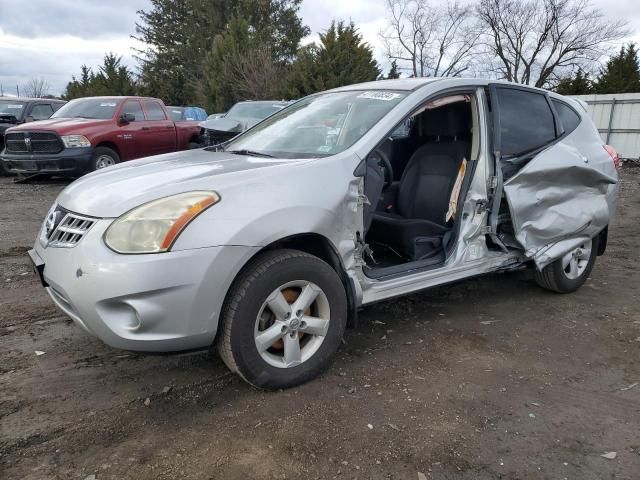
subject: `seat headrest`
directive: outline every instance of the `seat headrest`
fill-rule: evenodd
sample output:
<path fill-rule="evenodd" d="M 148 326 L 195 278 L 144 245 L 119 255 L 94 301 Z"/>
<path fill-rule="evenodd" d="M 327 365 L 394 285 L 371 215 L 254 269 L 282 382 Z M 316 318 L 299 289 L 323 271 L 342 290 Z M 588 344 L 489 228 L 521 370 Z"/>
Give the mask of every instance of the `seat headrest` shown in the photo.
<path fill-rule="evenodd" d="M 425 133 L 429 136 L 455 137 L 468 132 L 468 115 L 461 109 L 449 106 L 435 109 L 426 113 L 426 124 Z"/>

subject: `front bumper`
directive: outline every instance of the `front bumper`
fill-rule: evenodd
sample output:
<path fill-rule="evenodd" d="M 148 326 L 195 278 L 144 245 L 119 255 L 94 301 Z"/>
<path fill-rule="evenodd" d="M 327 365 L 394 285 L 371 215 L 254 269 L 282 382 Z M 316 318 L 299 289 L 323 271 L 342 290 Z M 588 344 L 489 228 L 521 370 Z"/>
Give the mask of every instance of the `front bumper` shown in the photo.
<path fill-rule="evenodd" d="M 144 255 L 122 255 L 111 251 L 103 244 L 102 235 L 112 220 L 106 219 L 98 221 L 74 248 L 44 247 L 38 239 L 30 255 L 35 263 L 43 263 L 42 277 L 47 291 L 55 304 L 77 324 L 112 347 L 130 350 L 164 352 L 207 347 L 213 342 L 217 328 L 219 315 L 227 291 L 240 268 L 258 250 L 253 247 L 223 246 Z"/>
<path fill-rule="evenodd" d="M 50 174 L 54 174 L 66 176 L 80 176 L 90 171 L 93 147 L 87 147 L 85 148 L 77 148 L 65 149 L 56 154 L 11 154 L 3 151 L 0 157 L 4 167 L 8 172 L 19 174 L 34 174 L 39 173 Z"/>

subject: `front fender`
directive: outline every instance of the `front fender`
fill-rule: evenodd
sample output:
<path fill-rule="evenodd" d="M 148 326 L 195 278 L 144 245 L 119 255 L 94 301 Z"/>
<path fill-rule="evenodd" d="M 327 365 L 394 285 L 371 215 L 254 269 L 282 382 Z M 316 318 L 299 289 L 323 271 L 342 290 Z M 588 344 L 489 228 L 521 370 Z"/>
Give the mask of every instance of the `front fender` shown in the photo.
<path fill-rule="evenodd" d="M 204 212 L 189 225 L 174 244 L 172 251 L 228 245 L 240 245 L 252 247 L 263 247 L 283 238 L 299 234 L 314 233 L 324 236 L 341 252 L 345 241 L 354 242 L 358 221 L 358 178 L 353 175 L 353 162 L 327 160 L 314 162 L 291 169 L 279 175 L 268 175 L 240 183 L 228 184 L 219 188 L 213 187 L 221 197 L 221 201 Z"/>

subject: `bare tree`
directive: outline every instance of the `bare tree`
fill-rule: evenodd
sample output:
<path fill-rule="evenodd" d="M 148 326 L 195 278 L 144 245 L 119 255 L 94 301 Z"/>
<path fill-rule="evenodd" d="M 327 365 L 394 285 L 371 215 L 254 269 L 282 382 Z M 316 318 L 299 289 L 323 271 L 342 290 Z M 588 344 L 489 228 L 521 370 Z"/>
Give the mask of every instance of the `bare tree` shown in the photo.
<path fill-rule="evenodd" d="M 627 33 L 626 22 L 619 20 L 607 20 L 599 9 L 592 7 L 590 0 L 480 0 L 477 10 L 477 15 L 484 30 L 483 41 L 491 55 L 487 62 L 499 76 L 510 81 L 539 87 L 551 85 L 562 75 L 581 67 L 587 70 L 606 53 L 612 42 L 622 39 Z"/>
<path fill-rule="evenodd" d="M 276 97 L 280 86 L 283 72 L 281 66 L 275 63 L 270 49 L 265 47 L 250 49 L 243 57 L 235 56 L 229 59 L 229 72 L 233 79 L 232 83 L 235 97 L 238 98 L 257 100 Z"/>
<path fill-rule="evenodd" d="M 446 5 L 435 7 L 426 0 L 387 0 L 387 7 L 390 15 L 388 27 L 379 34 L 385 45 L 389 59 L 398 61 L 400 69 L 407 70 L 415 77 L 434 76 L 458 76 L 469 69 L 477 51 L 476 46 L 480 33 L 475 24 L 473 16 L 474 10 L 469 6 L 462 6 L 456 1 L 448 1 Z"/>
<path fill-rule="evenodd" d="M 50 89 L 49 83 L 43 78 L 39 78 L 33 77 L 27 83 L 22 85 L 20 88 L 23 94 L 28 97 L 35 98 L 41 98 L 47 95 Z"/>

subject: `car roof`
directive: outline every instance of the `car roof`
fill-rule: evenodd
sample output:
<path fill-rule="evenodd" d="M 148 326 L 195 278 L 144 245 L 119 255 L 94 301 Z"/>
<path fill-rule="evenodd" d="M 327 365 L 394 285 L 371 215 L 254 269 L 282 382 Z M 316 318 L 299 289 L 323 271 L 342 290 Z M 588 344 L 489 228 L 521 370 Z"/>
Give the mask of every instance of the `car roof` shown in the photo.
<path fill-rule="evenodd" d="M 529 85 L 520 84 L 503 80 L 467 77 L 420 77 L 418 78 L 404 78 L 384 80 L 379 80 L 349 85 L 328 90 L 332 92 L 345 91 L 374 90 L 390 90 L 411 92 L 423 87 L 437 82 L 443 88 L 473 86 L 486 86 L 490 84 L 498 84 L 528 89 L 533 91 L 548 92 L 557 96 L 554 92 Z"/>
<path fill-rule="evenodd" d="M 337 88 L 329 91 L 369 90 L 391 90 L 412 91 L 433 82 L 443 80 L 441 77 L 422 77 L 420 78 L 406 78 L 383 80 L 379 80 L 355 84 Z"/>
<path fill-rule="evenodd" d="M 4 96 L 0 96 L 0 100 L 14 101 L 19 102 L 29 102 L 40 101 L 58 103 L 66 103 L 65 100 L 46 98 L 40 98 L 22 97 Z"/>
<path fill-rule="evenodd" d="M 130 95 L 132 96 L 98 96 L 80 97 L 73 100 L 111 100 L 115 101 L 130 100 L 154 100 L 162 102 L 164 106 L 164 103 L 159 98 L 142 96 Z"/>
<path fill-rule="evenodd" d="M 280 100 L 260 100 L 256 101 L 250 100 L 246 100 L 244 101 L 240 101 L 233 105 L 234 106 L 240 104 L 266 105 L 278 105 L 276 106 L 286 105 L 290 102 L 286 101 Z"/>

